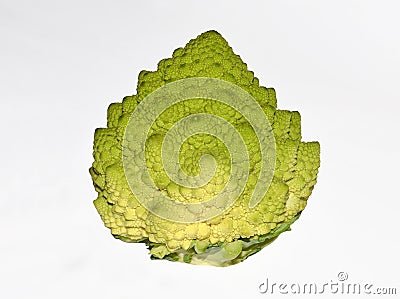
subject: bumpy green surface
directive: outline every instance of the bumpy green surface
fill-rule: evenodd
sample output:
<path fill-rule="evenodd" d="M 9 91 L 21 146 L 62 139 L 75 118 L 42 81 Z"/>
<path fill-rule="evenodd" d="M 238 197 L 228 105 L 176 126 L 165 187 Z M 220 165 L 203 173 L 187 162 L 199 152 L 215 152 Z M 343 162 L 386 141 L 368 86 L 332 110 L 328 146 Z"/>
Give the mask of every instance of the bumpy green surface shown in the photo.
<path fill-rule="evenodd" d="M 121 103 L 113 103 L 108 107 L 107 128 L 96 129 L 94 141 L 94 161 L 90 171 L 98 196 L 94 204 L 103 221 L 115 237 L 127 242 L 142 242 L 147 244 L 152 258 L 218 266 L 225 266 L 237 263 L 257 252 L 270 243 L 281 233 L 290 229 L 290 225 L 297 219 L 304 208 L 315 184 L 320 163 L 318 142 L 301 142 L 300 116 L 298 112 L 278 110 L 274 89 L 260 86 L 258 80 L 239 56 L 235 54 L 221 35 L 214 31 L 208 31 L 191 40 L 184 48 L 175 49 L 172 58 L 160 60 L 156 71 L 142 71 L 139 75 L 136 95 L 125 97 Z M 192 113 L 211 113 L 225 118 L 241 132 L 251 157 L 249 181 L 244 192 L 231 207 L 218 217 L 199 223 L 175 223 L 161 218 L 147 211 L 132 194 L 125 177 L 122 162 L 122 139 L 130 116 L 140 101 L 150 93 L 169 82 L 190 77 L 210 77 L 228 81 L 239 86 L 251 94 L 260 104 L 272 126 L 276 142 L 276 166 L 273 180 L 263 200 L 253 209 L 248 208 L 249 192 L 254 185 L 259 169 L 260 154 L 256 137 L 249 124 L 231 108 L 217 101 L 194 99 L 177 104 L 163 113 L 150 132 L 146 148 L 147 165 L 151 176 L 160 190 L 175 200 L 186 202 L 197 202 L 211 198 L 221 190 L 229 174 L 229 160 L 224 145 L 208 136 L 197 135 L 190 138 L 183 144 L 180 159 L 183 170 L 194 175 L 199 172 L 197 158 L 208 152 L 216 158 L 218 165 L 216 175 L 205 187 L 192 190 L 181 187 L 170 181 L 162 169 L 160 154 L 163 137 L 175 122 Z"/>

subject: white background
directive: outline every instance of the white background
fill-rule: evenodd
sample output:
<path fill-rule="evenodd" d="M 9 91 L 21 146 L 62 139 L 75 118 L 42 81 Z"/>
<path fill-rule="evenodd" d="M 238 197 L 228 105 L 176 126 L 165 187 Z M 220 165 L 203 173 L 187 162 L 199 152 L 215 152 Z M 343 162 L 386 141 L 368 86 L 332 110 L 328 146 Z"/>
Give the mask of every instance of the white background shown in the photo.
<path fill-rule="evenodd" d="M 267 278 L 274 282 L 296 283 L 337 281 L 337 272 L 348 272 L 349 282 L 372 283 L 376 286 L 400 288 L 398 277 L 400 244 L 399 237 L 399 130 L 400 26 L 398 1 L 301 1 L 5 1 L 0 2 L 0 92 L 1 163 L 0 182 L 0 298 L 16 298 L 260 298 L 272 295 L 259 293 L 258 286 Z M 104 226 L 92 203 L 96 196 L 88 171 L 91 161 L 94 128 L 105 126 L 107 105 L 135 92 L 138 73 L 143 69 L 154 70 L 159 60 L 171 56 L 173 50 L 210 28 L 219 31 L 259 78 L 262 85 L 277 88 L 278 108 L 301 111 L 304 141 L 320 140 L 322 162 L 317 185 L 299 221 L 270 246 L 241 264 L 226 268 L 201 267 L 163 261 L 150 261 L 144 244 L 128 244 L 114 239 Z"/>

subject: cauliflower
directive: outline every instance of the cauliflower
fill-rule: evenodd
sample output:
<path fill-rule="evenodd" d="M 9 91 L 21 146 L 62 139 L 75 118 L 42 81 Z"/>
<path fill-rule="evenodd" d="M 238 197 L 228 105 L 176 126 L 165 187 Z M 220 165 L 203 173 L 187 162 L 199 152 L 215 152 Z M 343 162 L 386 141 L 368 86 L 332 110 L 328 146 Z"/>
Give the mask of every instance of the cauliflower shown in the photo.
<path fill-rule="evenodd" d="M 260 86 L 259 81 L 221 35 L 215 31 L 208 31 L 191 40 L 185 47 L 176 49 L 171 58 L 160 60 L 156 71 L 142 71 L 139 75 L 136 94 L 124 98 L 121 103 L 113 103 L 108 107 L 107 128 L 96 129 L 94 137 L 93 163 L 90 172 L 98 196 L 94 204 L 104 223 L 114 237 L 126 242 L 145 243 L 150 250 L 151 258 L 214 266 L 229 266 L 242 261 L 274 241 L 281 233 L 290 229 L 290 225 L 299 218 L 315 185 L 320 161 L 320 148 L 318 142 L 301 142 L 301 116 L 297 111 L 277 110 L 275 89 Z M 252 97 L 260 108 L 265 124 L 255 116 L 255 125 L 237 109 L 222 101 L 197 97 L 189 98 L 167 107 L 153 120 L 152 110 L 163 104 L 163 100 L 158 99 L 149 107 L 141 109 L 146 99 L 164 87 L 188 78 L 209 78 L 209 82 L 200 80 L 206 87 L 212 78 L 238 87 Z M 182 205 L 202 203 L 215 197 L 223 191 L 231 176 L 235 156 L 238 162 L 246 160 L 248 171 L 232 178 L 234 201 L 228 202 L 223 197 L 223 207 L 207 217 L 179 221 L 180 213 L 162 204 L 154 203 L 154 198 L 169 198 Z M 216 121 L 226 121 L 229 125 L 214 125 L 209 127 L 230 140 L 237 138 L 230 130 L 237 131 L 245 147 L 234 146 L 233 153 L 221 139 L 212 134 L 190 131 L 189 126 L 196 124 L 196 118 L 188 118 L 192 115 L 215 115 Z M 135 113 L 145 119 L 149 118 L 149 127 L 144 136 L 143 151 L 139 151 L 130 158 L 124 151 L 137 146 L 136 139 L 127 134 L 128 128 L 141 130 L 145 126 L 138 120 L 133 123 L 132 118 Z M 204 182 L 194 187 L 186 186 L 173 179 L 164 168 L 179 164 L 184 177 L 195 178 L 205 172 Z M 256 130 L 257 124 L 274 143 L 265 150 L 270 160 L 263 160 L 263 145 Z M 154 185 L 153 195 L 143 194 L 147 199 L 140 199 L 142 175 Z M 253 194 L 258 185 L 266 189 L 260 198 L 251 204 Z M 263 172 L 263 162 L 267 161 L 272 168 L 268 179 L 268 172 Z M 165 141 L 172 130 L 181 140 L 170 139 L 169 143 Z M 135 158 L 143 154 L 144 164 L 135 164 Z M 175 143 L 180 144 L 178 150 L 171 151 Z M 182 130 L 173 126 L 182 121 Z M 206 119 L 205 127 L 214 119 Z M 252 118 L 253 110 L 246 114 Z M 130 162 L 124 162 L 125 155 Z M 215 211 L 209 207 L 203 210 Z"/>

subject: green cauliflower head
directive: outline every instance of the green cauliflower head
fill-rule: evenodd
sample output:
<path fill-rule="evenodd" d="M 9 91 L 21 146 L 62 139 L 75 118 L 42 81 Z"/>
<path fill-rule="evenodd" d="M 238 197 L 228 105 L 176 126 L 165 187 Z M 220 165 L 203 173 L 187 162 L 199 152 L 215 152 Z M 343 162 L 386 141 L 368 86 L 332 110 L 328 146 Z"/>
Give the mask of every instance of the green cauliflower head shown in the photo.
<path fill-rule="evenodd" d="M 297 220 L 305 206 L 315 184 L 320 163 L 320 148 L 318 142 L 301 142 L 301 116 L 297 111 L 278 110 L 275 89 L 259 86 L 259 81 L 221 35 L 215 31 L 208 31 L 191 40 L 185 47 L 176 49 L 171 58 L 160 60 L 156 71 L 142 71 L 139 75 L 136 94 L 124 98 L 121 103 L 114 103 L 109 106 L 107 116 L 107 128 L 96 129 L 94 139 L 94 160 L 90 172 L 98 196 L 94 204 L 106 227 L 110 228 L 114 237 L 126 242 L 140 242 L 147 244 L 152 259 L 164 259 L 194 264 L 226 266 L 238 263 L 257 252 L 277 238 L 280 233 L 290 229 L 290 225 Z M 206 134 L 196 134 L 186 139 L 181 146 L 178 159 L 183 170 L 190 176 L 196 176 L 200 171 L 199 162 L 202 156 L 208 154 L 214 157 L 216 164 L 215 174 L 208 183 L 198 188 L 188 188 L 173 181 L 164 171 L 161 153 L 164 138 L 169 130 L 180 120 L 194 113 L 204 113 L 216 115 L 226 120 L 241 134 L 250 158 L 248 180 L 243 191 L 233 203 L 219 215 L 205 220 L 189 223 L 171 221 L 149 211 L 132 192 L 124 170 L 123 159 L 124 136 L 130 117 L 147 96 L 166 84 L 183 79 L 198 77 L 214 78 L 235 84 L 248 93 L 256 100 L 271 125 L 276 151 L 273 177 L 266 193 L 255 207 L 249 207 L 249 201 L 260 171 L 261 152 L 259 142 L 251 124 L 233 108 L 219 101 L 195 98 L 180 102 L 163 111 L 148 132 L 145 148 L 146 168 L 159 192 L 178 202 L 193 203 L 205 201 L 217 195 L 225 186 L 231 169 L 229 151 L 219 139 Z"/>

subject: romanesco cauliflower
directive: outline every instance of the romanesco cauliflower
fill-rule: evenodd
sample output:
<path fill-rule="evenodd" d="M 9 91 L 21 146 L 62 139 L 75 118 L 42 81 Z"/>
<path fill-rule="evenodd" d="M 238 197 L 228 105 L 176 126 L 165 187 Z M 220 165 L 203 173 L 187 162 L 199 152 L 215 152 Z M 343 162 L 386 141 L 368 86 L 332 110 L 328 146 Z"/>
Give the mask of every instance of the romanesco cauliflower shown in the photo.
<path fill-rule="evenodd" d="M 156 71 L 142 71 L 139 75 L 136 94 L 125 97 L 121 103 L 114 103 L 109 106 L 107 116 L 107 128 L 96 129 L 94 139 L 94 160 L 90 171 L 98 196 L 94 204 L 106 227 L 110 228 L 114 237 L 127 242 L 143 242 L 149 247 L 151 258 L 218 266 L 226 266 L 238 263 L 257 252 L 277 238 L 280 233 L 290 229 L 290 225 L 298 219 L 314 187 L 320 162 L 319 157 L 320 148 L 318 142 L 301 142 L 300 113 L 277 109 L 275 89 L 260 86 L 258 80 L 220 34 L 215 31 L 208 31 L 191 40 L 185 47 L 176 49 L 171 58 L 160 60 Z M 260 178 L 262 154 L 260 143 L 252 125 L 235 108 L 216 100 L 194 98 L 179 102 L 164 110 L 152 124 L 146 136 L 145 153 L 146 169 L 138 170 L 148 173 L 159 193 L 181 203 L 197 203 L 212 198 L 222 191 L 228 180 L 232 168 L 229 150 L 220 139 L 208 134 L 198 133 L 183 139 L 177 159 L 183 171 L 193 178 L 201 172 L 201 160 L 204 155 L 211 155 L 215 160 L 214 174 L 207 183 L 193 189 L 172 180 L 164 170 L 162 153 L 163 140 L 179 121 L 193 114 L 212 114 L 226 120 L 241 136 L 249 156 L 248 177 L 243 190 L 231 205 L 211 218 L 188 222 L 168 219 L 146 208 L 132 190 L 123 161 L 124 138 L 132 114 L 138 109 L 145 98 L 160 88 L 178 80 L 197 77 L 218 79 L 236 85 L 252 96 L 261 108 L 273 134 L 275 155 L 273 172 L 266 192 L 254 207 L 249 206 L 253 189 Z"/>

